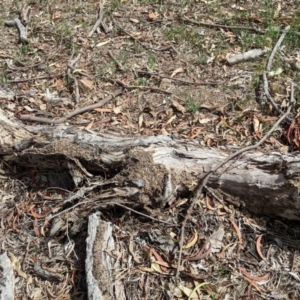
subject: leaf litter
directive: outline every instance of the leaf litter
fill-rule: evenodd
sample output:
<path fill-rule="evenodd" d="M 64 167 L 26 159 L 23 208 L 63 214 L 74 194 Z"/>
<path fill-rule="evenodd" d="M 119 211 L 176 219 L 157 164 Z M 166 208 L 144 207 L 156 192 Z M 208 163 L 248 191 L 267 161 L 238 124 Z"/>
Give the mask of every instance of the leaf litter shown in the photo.
<path fill-rule="evenodd" d="M 299 69 L 299 25 L 296 19 L 299 9 L 296 4 L 286 1 L 258 1 L 254 3 L 243 1 L 114 1 L 104 3 L 102 9 L 93 1 L 65 3 L 54 0 L 43 3 L 19 3 L 8 0 L 1 4 L 1 19 L 15 20 L 18 11 L 26 22 L 28 43 L 18 43 L 18 32 L 13 26 L 1 31 L 0 55 L 1 81 L 0 101 L 2 109 L 14 116 L 30 115 L 24 122 L 36 121 L 32 117 L 40 116 L 49 120 L 59 119 L 78 108 L 85 108 L 112 94 L 119 88 L 125 88 L 126 93 L 111 97 L 103 108 L 94 108 L 72 116 L 62 122 L 105 133 L 117 132 L 126 135 L 167 135 L 184 139 L 196 139 L 202 146 L 215 147 L 229 145 L 242 147 L 254 144 L 273 121 L 277 111 L 263 97 L 262 78 L 262 65 L 266 64 L 267 55 L 245 59 L 249 50 L 260 49 L 259 54 L 266 54 L 275 44 L 280 33 L 288 23 L 293 27 L 277 55 L 274 70 L 269 70 L 269 92 L 282 110 L 290 94 L 289 79 L 297 80 Z M 183 275 L 179 283 L 174 282 L 178 251 L 178 229 L 159 224 L 151 224 L 136 218 L 122 210 L 104 209 L 102 214 L 115 225 L 114 236 L 120 252 L 110 254 L 118 257 L 119 266 L 113 275 L 124 280 L 127 299 L 168 299 L 174 297 L 180 299 L 221 299 L 246 297 L 253 299 L 295 299 L 299 297 L 298 285 L 299 259 L 299 227 L 252 215 L 248 212 L 223 203 L 206 191 L 206 197 L 198 200 L 184 241 L 183 262 L 180 268 Z M 1 211 L 1 236 L 15 272 L 15 296 L 21 299 L 86 299 L 84 263 L 85 255 L 86 218 L 93 209 L 88 203 L 76 210 L 67 212 L 55 220 L 48 221 L 50 215 L 62 210 L 61 200 L 72 195 L 70 191 L 50 188 L 44 176 L 28 170 L 11 181 L 3 177 L 0 190 L 3 201 Z M 294 151 L 300 148 L 298 105 L 296 92 L 293 121 L 273 134 L 264 149 L 280 150 L 288 144 Z M 187 206 L 185 196 L 165 208 L 148 208 L 155 217 L 165 214 L 179 224 Z M 226 61 L 235 56 L 242 60 L 231 66 Z M 88 36 L 98 19 L 99 25 L 91 36 Z"/>

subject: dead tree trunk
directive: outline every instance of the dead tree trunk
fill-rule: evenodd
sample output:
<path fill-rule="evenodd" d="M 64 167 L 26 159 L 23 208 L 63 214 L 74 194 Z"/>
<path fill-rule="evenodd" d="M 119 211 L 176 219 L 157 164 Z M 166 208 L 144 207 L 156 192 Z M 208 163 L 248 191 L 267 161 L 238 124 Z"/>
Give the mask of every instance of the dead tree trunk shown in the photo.
<path fill-rule="evenodd" d="M 124 197 L 136 197 L 140 203 L 148 203 L 152 201 L 159 201 L 165 204 L 170 203 L 181 195 L 185 195 L 195 187 L 199 179 L 215 165 L 226 158 L 235 149 L 209 149 L 200 147 L 197 141 L 188 141 L 178 140 L 165 136 L 137 137 L 133 138 L 102 134 L 72 126 L 25 126 L 15 119 L 10 120 L 0 111 L 0 154 L 4 163 L 30 168 L 35 168 L 41 170 L 52 170 L 56 175 L 48 178 L 53 185 L 65 186 L 70 184 L 79 185 L 87 178 L 91 181 L 95 178 L 118 183 L 118 193 Z M 260 152 L 256 151 L 247 153 L 230 162 L 210 178 L 208 185 L 225 200 L 239 206 L 243 205 L 255 213 L 278 216 L 294 220 L 300 220 L 299 173 L 300 161 L 298 155 L 275 152 Z"/>

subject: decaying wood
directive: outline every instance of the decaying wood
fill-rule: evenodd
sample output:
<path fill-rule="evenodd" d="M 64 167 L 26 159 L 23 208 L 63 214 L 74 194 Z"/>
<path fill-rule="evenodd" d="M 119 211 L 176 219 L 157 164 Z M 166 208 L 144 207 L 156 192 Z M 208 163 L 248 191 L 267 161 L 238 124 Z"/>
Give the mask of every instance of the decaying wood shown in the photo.
<path fill-rule="evenodd" d="M 134 196 L 144 203 L 153 199 L 163 202 L 165 175 L 170 176 L 172 185 L 173 195 L 170 199 L 176 199 L 182 190 L 186 189 L 192 191 L 195 187 L 199 179 L 233 152 L 233 149 L 209 149 L 203 148 L 195 141 L 176 140 L 166 136 L 156 136 L 132 138 L 101 134 L 70 126 L 25 126 L 16 120 L 8 120 L 4 115 L 0 115 L 0 154 L 5 162 L 31 168 L 58 170 L 68 172 L 70 163 L 81 171 L 83 178 L 88 174 L 105 176 L 110 175 L 112 179 L 124 184 L 143 181 L 143 183 L 134 187 L 140 191 Z M 273 151 L 265 152 L 253 151 L 243 155 L 227 164 L 211 176 L 207 184 L 226 200 L 238 206 L 244 206 L 256 213 L 283 217 L 294 220 L 300 220 L 298 210 L 300 206 L 299 187 L 299 170 L 300 164 L 298 155 Z M 156 194 L 161 192 L 161 198 Z"/>
<path fill-rule="evenodd" d="M 15 26 L 16 26 L 19 32 L 19 37 L 21 42 L 27 44 L 29 42 L 27 36 L 27 32 L 26 28 L 17 17 L 13 20 L 5 21 L 5 25 L 10 27 Z"/>
<path fill-rule="evenodd" d="M 116 260 L 109 253 L 115 250 L 115 244 L 112 235 L 112 224 L 109 222 L 102 221 L 99 213 L 95 213 L 89 216 L 88 229 L 86 260 L 86 270 L 88 294 L 88 298 L 94 300 L 117 299 L 126 299 L 123 286 L 120 280 L 114 279 L 113 272 L 117 272 L 116 265 Z"/>
<path fill-rule="evenodd" d="M 33 268 L 36 275 L 41 278 L 50 281 L 62 281 L 63 279 L 63 277 L 59 274 L 53 272 L 42 267 L 40 262 L 38 261 L 34 263 L 34 268 Z"/>
<path fill-rule="evenodd" d="M 6 252 L 4 252 L 4 253 L 0 255 L 0 264 L 1 272 L 0 270 L 1 275 L 0 282 L 0 300 L 13 300 L 14 298 L 14 277 L 13 270 L 10 259 L 8 257 Z"/>
<path fill-rule="evenodd" d="M 237 63 L 254 59 L 259 57 L 268 52 L 268 50 L 254 49 L 251 50 L 243 53 L 233 55 L 228 58 L 227 60 L 228 64 L 232 65 Z"/>
<path fill-rule="evenodd" d="M 190 198 L 190 202 L 191 202 L 181 226 L 180 247 L 178 262 L 177 267 L 176 278 L 179 278 L 180 267 L 181 263 L 181 259 L 183 246 L 184 236 L 185 227 L 188 219 L 190 219 L 194 206 L 200 197 L 203 189 L 207 184 L 211 176 L 215 174 L 220 168 L 224 166 L 231 161 L 239 156 L 252 150 L 255 150 L 266 141 L 282 121 L 290 114 L 291 104 L 288 109 L 276 122 L 272 127 L 255 145 L 251 145 L 247 147 L 240 149 L 236 151 L 230 155 L 225 159 L 215 166 L 205 175 L 199 180 L 197 185 L 193 192 L 193 196 Z M 291 89 L 292 99 L 294 92 L 294 87 L 292 82 Z"/>

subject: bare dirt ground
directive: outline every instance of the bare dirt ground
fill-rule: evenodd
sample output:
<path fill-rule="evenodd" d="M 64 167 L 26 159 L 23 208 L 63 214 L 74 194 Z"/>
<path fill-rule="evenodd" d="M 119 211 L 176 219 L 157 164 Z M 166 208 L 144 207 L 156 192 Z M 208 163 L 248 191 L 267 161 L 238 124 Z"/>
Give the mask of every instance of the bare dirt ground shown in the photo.
<path fill-rule="evenodd" d="M 0 97 L 0 105 L 8 116 L 21 118 L 25 124 L 70 124 L 82 129 L 127 136 L 148 135 L 169 135 L 175 138 L 195 140 L 205 147 L 237 146 L 242 147 L 256 143 L 280 116 L 264 95 L 262 76 L 271 51 L 287 25 L 291 27 L 277 53 L 268 76 L 269 91 L 281 111 L 286 110 L 290 97 L 291 81 L 296 86 L 291 118 L 296 118 L 299 108 L 298 85 L 300 62 L 299 50 L 300 40 L 299 1 L 172 1 L 127 1 L 113 0 L 103 3 L 101 11 L 98 1 L 15 1 L 5 0 L 0 3 L 0 89 L 8 94 L 12 90 L 17 96 L 12 100 Z M 178 252 L 172 250 L 178 243 L 179 229 L 161 227 L 118 208 L 103 211 L 105 218 L 117 226 L 114 236 L 120 247 L 119 258 L 122 262 L 115 275 L 124 279 L 127 299 L 300 299 L 299 282 L 299 226 L 278 220 L 270 220 L 267 216 L 259 217 L 220 203 L 212 192 L 207 191 L 195 209 L 191 223 L 186 231 L 185 272 L 177 283 L 174 278 L 174 270 L 167 272 L 158 265 L 151 262 L 151 257 L 176 265 Z M 2 164 L 0 192 L 6 208 L 2 210 L 0 236 L 3 250 L 9 251 L 15 266 L 15 299 L 86 299 L 86 291 L 84 265 L 87 211 L 83 207 L 70 213 L 56 230 L 53 225 L 46 217 L 63 209 L 59 202 L 65 197 L 65 191 L 53 190 L 46 175 L 34 169 L 19 170 Z M 263 145 L 263 149 L 284 151 L 295 150 L 288 142 L 287 133 L 289 122 L 284 122 Z M 159 212 L 158 207 L 148 207 L 146 213 L 160 214 L 181 222 L 188 205 L 184 203 Z M 253 49 L 268 50 L 265 54 L 252 60 L 230 65 L 227 60 L 230 56 Z M 20 43 L 16 27 L 4 27 L 4 22 L 18 17 L 27 25 L 28 43 Z M 121 89 L 121 93 L 103 106 L 57 121 L 77 109 L 91 105 Z M 205 241 L 213 234 L 222 235 L 222 245 L 214 252 L 207 251 Z M 38 261 L 42 262 L 42 267 L 58 274 L 53 281 L 45 280 L 35 268 Z M 92 32 L 100 14 L 101 24 Z M 198 252 L 202 257 L 198 260 L 190 259 Z M 142 247 L 141 240 L 145 241 L 148 247 Z M 140 258 L 138 264 L 133 252 Z"/>

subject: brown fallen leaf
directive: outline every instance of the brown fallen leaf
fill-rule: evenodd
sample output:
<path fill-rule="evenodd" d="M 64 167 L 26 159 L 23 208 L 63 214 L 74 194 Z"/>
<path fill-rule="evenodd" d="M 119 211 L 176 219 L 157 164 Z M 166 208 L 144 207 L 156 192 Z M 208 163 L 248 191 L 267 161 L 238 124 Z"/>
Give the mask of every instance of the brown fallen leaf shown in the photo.
<path fill-rule="evenodd" d="M 170 269 L 170 268 L 175 269 L 177 268 L 177 264 L 170 264 L 166 262 L 162 261 L 153 261 L 153 263 L 155 263 L 159 265 Z M 184 266 L 180 266 L 179 269 L 180 271 L 184 271 L 185 267 L 184 269 Z"/>
<path fill-rule="evenodd" d="M 148 18 L 151 20 L 153 20 L 157 19 L 158 15 L 159 14 L 155 12 L 151 12 L 148 14 Z"/>
<path fill-rule="evenodd" d="M 199 280 L 200 278 L 200 280 L 209 278 L 211 275 L 207 274 L 192 274 L 184 271 L 183 274 L 184 274 L 194 279 Z"/>
<path fill-rule="evenodd" d="M 238 250 L 239 252 L 242 247 L 243 243 L 242 236 L 241 232 L 239 228 L 233 219 L 230 218 L 229 221 L 231 222 L 237 233 L 239 241 L 239 247 L 238 249 L 240 250 Z"/>
<path fill-rule="evenodd" d="M 300 116 L 297 116 L 290 125 L 286 135 L 289 143 L 293 146 L 296 146 L 297 149 L 300 149 Z"/>
<path fill-rule="evenodd" d="M 94 88 L 94 85 L 92 81 L 86 78 L 82 78 L 81 80 L 80 78 L 80 82 L 86 87 L 91 90 Z"/>
<path fill-rule="evenodd" d="M 261 138 L 261 124 L 257 117 L 254 114 L 253 119 L 253 128 L 256 135 L 260 140 Z"/>
<path fill-rule="evenodd" d="M 260 257 L 265 261 L 267 261 L 267 260 L 264 256 L 261 251 L 261 240 L 263 235 L 260 235 L 257 240 L 256 243 L 256 249 Z"/>
<path fill-rule="evenodd" d="M 155 250 L 156 249 L 151 248 L 150 251 L 154 256 L 156 260 L 160 262 L 164 262 L 164 261 L 161 257 Z M 167 272 L 167 268 L 163 266 L 160 267 L 163 272 Z"/>
<path fill-rule="evenodd" d="M 270 275 L 270 273 L 267 274 L 263 276 L 255 276 L 251 275 L 246 271 L 240 267 L 237 267 L 238 270 L 246 277 L 251 280 L 256 281 L 263 281 L 268 279 Z"/>
<path fill-rule="evenodd" d="M 200 260 L 207 257 L 211 252 L 211 244 L 209 240 L 209 238 L 207 238 L 204 244 L 197 254 L 194 255 L 185 259 L 187 261 L 193 261 Z M 208 250 L 207 248 L 208 245 Z"/>
<path fill-rule="evenodd" d="M 137 268 L 142 271 L 152 273 L 155 271 L 151 268 L 146 267 L 142 266 L 138 266 Z"/>
<path fill-rule="evenodd" d="M 35 205 L 32 205 L 29 210 L 30 214 L 35 218 L 38 219 L 45 218 L 45 216 L 44 215 L 40 215 L 35 212 L 34 209 Z"/>
<path fill-rule="evenodd" d="M 94 121 L 92 121 L 84 128 L 89 129 L 91 129 L 93 127 Z"/>
<path fill-rule="evenodd" d="M 172 100 L 172 104 L 179 112 L 183 113 L 187 112 L 186 111 L 185 107 L 180 104 L 176 101 L 174 100 Z"/>
<path fill-rule="evenodd" d="M 212 207 L 209 202 L 209 198 L 207 196 L 206 199 L 206 207 L 211 210 L 217 210 L 217 208 Z"/>

